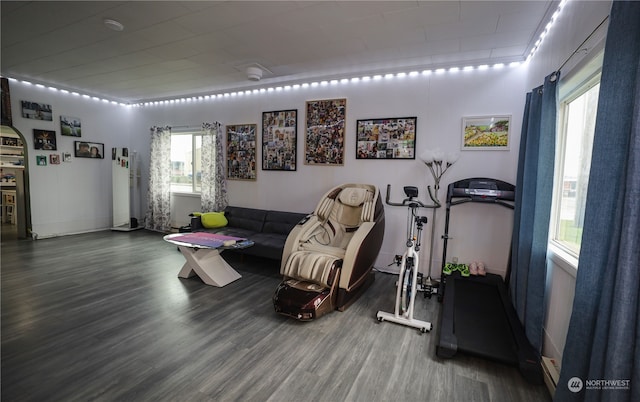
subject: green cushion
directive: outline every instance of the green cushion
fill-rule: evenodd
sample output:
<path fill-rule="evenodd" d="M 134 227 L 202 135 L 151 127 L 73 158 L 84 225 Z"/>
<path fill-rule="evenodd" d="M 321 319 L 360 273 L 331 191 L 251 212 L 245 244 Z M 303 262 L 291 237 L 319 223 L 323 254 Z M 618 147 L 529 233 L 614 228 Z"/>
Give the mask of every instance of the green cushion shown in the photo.
<path fill-rule="evenodd" d="M 224 212 L 207 212 L 200 215 L 203 227 L 210 229 L 211 228 L 217 228 L 226 226 L 228 223 L 228 221 L 224 215 Z"/>

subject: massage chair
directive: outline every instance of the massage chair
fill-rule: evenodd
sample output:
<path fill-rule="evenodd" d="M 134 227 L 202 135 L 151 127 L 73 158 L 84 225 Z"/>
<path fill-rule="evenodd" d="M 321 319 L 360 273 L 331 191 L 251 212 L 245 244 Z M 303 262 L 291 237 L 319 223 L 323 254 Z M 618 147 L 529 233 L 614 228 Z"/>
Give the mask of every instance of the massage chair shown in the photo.
<path fill-rule="evenodd" d="M 377 188 L 373 185 L 361 184 L 345 184 L 334 188 L 324 195 L 313 213 L 299 222 L 289 234 L 284 247 L 280 272 L 283 276 L 283 280 L 277 288 L 273 297 L 273 301 L 276 312 L 304 321 L 310 321 L 336 309 L 343 311 L 373 282 L 374 276 L 372 268 L 382 244 L 384 232 L 384 208 Z"/>

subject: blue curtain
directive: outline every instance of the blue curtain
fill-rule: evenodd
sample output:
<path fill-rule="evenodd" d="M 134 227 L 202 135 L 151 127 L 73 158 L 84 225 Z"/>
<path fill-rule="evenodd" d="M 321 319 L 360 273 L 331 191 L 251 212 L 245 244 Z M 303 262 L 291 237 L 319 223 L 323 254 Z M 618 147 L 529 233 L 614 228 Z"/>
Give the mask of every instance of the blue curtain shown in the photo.
<path fill-rule="evenodd" d="M 640 323 L 639 317 L 640 264 L 640 2 L 616 2 L 612 5 L 603 63 L 582 241 L 573 308 L 563 355 L 561 374 L 554 400 L 559 401 L 640 401 Z"/>
<path fill-rule="evenodd" d="M 545 293 L 547 285 L 546 258 L 552 197 L 555 153 L 558 72 L 545 77 L 544 85 L 534 89 L 527 94 L 520 143 L 513 230 L 511 256 L 511 274 L 509 280 L 511 297 L 528 339 L 537 351 L 541 352 L 543 337 L 543 325 L 545 309 Z"/>

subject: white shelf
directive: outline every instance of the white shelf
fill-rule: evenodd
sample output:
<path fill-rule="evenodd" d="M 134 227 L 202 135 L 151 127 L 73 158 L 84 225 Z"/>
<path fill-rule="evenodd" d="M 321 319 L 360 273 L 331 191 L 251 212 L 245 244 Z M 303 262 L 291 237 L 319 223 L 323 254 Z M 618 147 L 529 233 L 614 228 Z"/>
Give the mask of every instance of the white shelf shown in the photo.
<path fill-rule="evenodd" d="M 5 169 L 24 169 L 24 157 L 23 152 L 25 148 L 21 145 L 10 145 L 4 143 L 6 142 L 12 142 L 7 139 L 15 140 L 16 144 L 22 142 L 17 134 L 5 131 L 3 126 L 2 134 L 0 137 L 0 168 Z M 17 162 L 21 162 L 21 164 L 14 164 Z"/>

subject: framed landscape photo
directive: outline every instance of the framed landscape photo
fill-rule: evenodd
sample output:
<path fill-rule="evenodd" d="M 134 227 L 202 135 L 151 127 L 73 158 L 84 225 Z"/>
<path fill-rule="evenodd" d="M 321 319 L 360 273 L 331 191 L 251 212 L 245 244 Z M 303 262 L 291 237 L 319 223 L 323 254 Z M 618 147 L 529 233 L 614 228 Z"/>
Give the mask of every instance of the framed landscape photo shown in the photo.
<path fill-rule="evenodd" d="M 60 116 L 61 135 L 66 136 L 81 137 L 81 121 L 79 118 L 68 116 Z"/>
<path fill-rule="evenodd" d="M 346 112 L 346 98 L 325 100 L 307 101 L 306 106 L 305 147 L 305 158 L 304 163 L 310 165 L 327 166 L 344 164 L 344 143 Z"/>
<path fill-rule="evenodd" d="M 22 117 L 27 118 L 39 120 L 52 121 L 53 117 L 52 109 L 51 105 L 28 101 L 21 101 L 22 111 Z"/>
<path fill-rule="evenodd" d="M 417 117 L 404 117 L 400 118 L 382 118 L 362 120 L 357 120 L 356 133 L 356 159 L 415 159 L 415 152 L 416 130 Z"/>
<path fill-rule="evenodd" d="M 511 115 L 496 115 L 494 116 L 475 116 L 462 118 L 462 150 L 509 150 L 510 136 L 510 127 Z"/>
<path fill-rule="evenodd" d="M 81 158 L 85 158 L 104 159 L 104 144 L 84 141 L 74 141 L 75 157 Z"/>
<path fill-rule="evenodd" d="M 262 117 L 262 170 L 269 170 L 295 171 L 297 159 L 297 110 L 287 110 L 267 112 L 263 112 Z"/>
<path fill-rule="evenodd" d="M 226 125 L 227 139 L 227 179 L 234 180 L 257 180 L 256 155 L 256 138 L 257 124 L 240 124 L 238 125 Z"/>
<path fill-rule="evenodd" d="M 39 150 L 57 150 L 56 137 L 55 131 L 37 129 L 33 129 L 34 139 L 34 149 Z"/>

